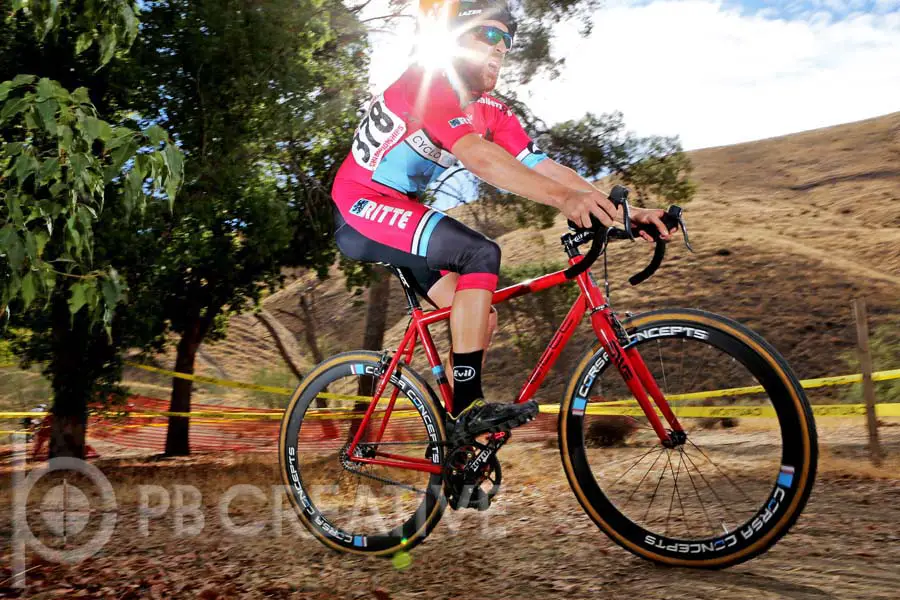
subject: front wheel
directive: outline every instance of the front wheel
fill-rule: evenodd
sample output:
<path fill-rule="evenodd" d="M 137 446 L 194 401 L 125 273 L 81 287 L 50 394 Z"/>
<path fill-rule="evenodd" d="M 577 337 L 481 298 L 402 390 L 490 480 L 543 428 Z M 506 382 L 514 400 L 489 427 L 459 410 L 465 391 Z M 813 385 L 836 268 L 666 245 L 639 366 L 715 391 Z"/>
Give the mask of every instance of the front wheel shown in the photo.
<path fill-rule="evenodd" d="M 817 455 L 816 430 L 811 410 L 799 382 L 783 358 L 760 337 L 735 321 L 701 311 L 681 309 L 658 311 L 640 315 L 623 324 L 686 431 L 687 442 L 673 448 L 663 447 L 602 347 L 587 353 L 572 377 L 559 415 L 560 450 L 567 477 L 583 509 L 612 540 L 637 555 L 660 564 L 718 569 L 743 562 L 767 550 L 784 535 L 800 515 L 814 484 Z"/>

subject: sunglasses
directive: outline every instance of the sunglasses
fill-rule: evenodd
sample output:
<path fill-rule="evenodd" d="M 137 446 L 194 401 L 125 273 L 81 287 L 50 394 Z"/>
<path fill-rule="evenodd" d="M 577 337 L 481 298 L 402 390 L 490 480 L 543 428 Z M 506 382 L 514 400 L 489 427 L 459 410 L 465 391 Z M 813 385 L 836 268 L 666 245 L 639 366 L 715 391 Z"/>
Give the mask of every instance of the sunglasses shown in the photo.
<path fill-rule="evenodd" d="M 494 47 L 502 39 L 507 50 L 511 49 L 513 42 L 513 36 L 499 28 L 494 26 L 483 25 L 475 28 L 474 33 L 476 38 Z"/>

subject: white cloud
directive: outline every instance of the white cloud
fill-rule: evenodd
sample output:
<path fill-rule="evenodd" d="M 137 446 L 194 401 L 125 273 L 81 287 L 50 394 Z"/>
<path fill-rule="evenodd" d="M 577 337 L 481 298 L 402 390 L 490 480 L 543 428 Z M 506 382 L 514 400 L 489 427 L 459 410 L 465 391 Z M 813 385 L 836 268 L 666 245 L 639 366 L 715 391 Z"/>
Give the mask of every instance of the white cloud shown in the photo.
<path fill-rule="evenodd" d="M 594 34 L 587 40 L 579 39 L 572 27 L 559 30 L 557 51 L 568 60 L 563 77 L 531 86 L 531 108 L 551 122 L 579 117 L 586 112 L 624 111 L 627 126 L 642 134 L 680 135 L 687 149 L 734 143 L 861 119 L 900 110 L 900 12 L 878 15 L 857 13 L 837 21 L 812 13 L 804 20 L 786 20 L 747 14 L 712 0 L 659 0 L 645 5 L 616 5 L 598 13 Z"/>
<path fill-rule="evenodd" d="M 621 110 L 630 129 L 642 134 L 679 135 L 688 149 L 748 141 L 900 111 L 900 0 L 876 0 L 874 13 L 853 13 L 842 17 L 825 11 L 834 0 L 806 0 L 801 13 L 788 20 L 767 9 L 753 14 L 717 0 L 609 0 L 597 15 L 594 33 L 589 39 L 580 38 L 574 25 L 558 28 L 555 51 L 567 61 L 562 77 L 554 81 L 541 81 L 529 86 L 531 109 L 550 123 L 580 117 L 589 111 L 598 113 Z M 400 34 L 373 38 L 372 87 L 381 90 L 404 70 L 411 30 L 403 27 Z M 859 8 L 859 0 L 841 3 L 845 12 Z"/>

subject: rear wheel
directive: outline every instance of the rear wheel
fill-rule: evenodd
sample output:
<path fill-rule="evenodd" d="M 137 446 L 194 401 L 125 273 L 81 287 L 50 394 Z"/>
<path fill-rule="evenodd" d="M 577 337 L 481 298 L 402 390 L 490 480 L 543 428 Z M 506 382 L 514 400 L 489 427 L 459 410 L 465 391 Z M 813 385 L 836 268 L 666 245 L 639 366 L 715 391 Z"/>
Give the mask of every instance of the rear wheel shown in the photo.
<path fill-rule="evenodd" d="M 624 325 L 687 433 L 687 442 L 672 449 L 662 445 L 602 348 L 589 352 L 576 369 L 560 411 L 560 450 L 569 482 L 586 512 L 613 541 L 643 558 L 668 565 L 719 568 L 745 561 L 769 549 L 793 524 L 804 507 L 814 483 L 817 452 L 815 424 L 802 388 L 783 358 L 760 337 L 734 321 L 698 310 L 671 310 L 639 315 Z"/>
<path fill-rule="evenodd" d="M 282 423 L 280 438 L 280 459 L 282 475 L 291 502 L 304 525 L 324 544 L 338 551 L 388 556 L 411 548 L 422 541 L 438 522 L 445 507 L 441 475 L 416 470 L 359 463 L 349 459 L 347 447 L 360 425 L 362 415 L 370 404 L 373 375 L 378 370 L 380 355 L 373 352 L 350 352 L 327 359 L 304 379 L 291 398 Z M 427 384 L 411 369 L 402 366 L 393 375 L 355 451 L 354 456 L 372 458 L 388 454 L 439 466 L 443 464 L 445 439 L 443 411 Z M 387 402 L 396 391 L 396 403 L 381 438 L 376 437 L 382 426 Z M 327 400 L 328 408 L 316 407 L 316 400 Z"/>

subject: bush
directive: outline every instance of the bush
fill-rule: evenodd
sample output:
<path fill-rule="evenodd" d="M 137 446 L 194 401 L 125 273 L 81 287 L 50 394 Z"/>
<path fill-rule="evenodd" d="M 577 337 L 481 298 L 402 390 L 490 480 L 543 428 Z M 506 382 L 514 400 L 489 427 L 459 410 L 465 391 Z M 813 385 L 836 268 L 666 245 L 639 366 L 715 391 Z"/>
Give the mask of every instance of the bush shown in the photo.
<path fill-rule="evenodd" d="M 280 365 L 273 368 L 263 368 L 257 371 L 254 376 L 252 381 L 255 385 L 288 388 L 294 388 L 298 385 L 298 381 L 292 372 L 286 366 Z M 286 408 L 290 396 L 273 393 L 258 391 L 251 391 L 252 404 L 261 405 L 266 408 Z"/>
<path fill-rule="evenodd" d="M 873 371 L 887 370 L 900 368 L 900 319 L 893 319 L 887 323 L 875 327 L 870 333 L 870 348 L 873 365 Z M 875 390 L 876 402 L 882 403 L 891 402 L 900 402 L 900 380 L 894 380 L 875 382 Z M 862 384 L 855 384 L 846 387 L 842 396 L 842 400 L 849 403 L 864 403 Z M 858 350 L 854 349 L 843 354 L 842 358 L 848 367 L 847 371 L 853 373 L 859 373 L 861 369 L 859 362 Z"/>
<path fill-rule="evenodd" d="M 522 353 L 524 358 L 530 362 L 537 360 L 549 340 L 564 319 L 572 303 L 577 299 L 579 292 L 577 285 L 570 283 L 513 300 L 508 306 L 514 333 L 512 337 L 514 346 Z M 510 267 L 501 267 L 500 276 L 500 287 L 507 286 L 565 268 L 562 263 L 542 262 Z"/>
<path fill-rule="evenodd" d="M 640 428 L 639 422 L 630 416 L 607 415 L 592 418 L 585 432 L 585 446 L 590 447 L 604 447 L 623 446 L 630 435 Z"/>

